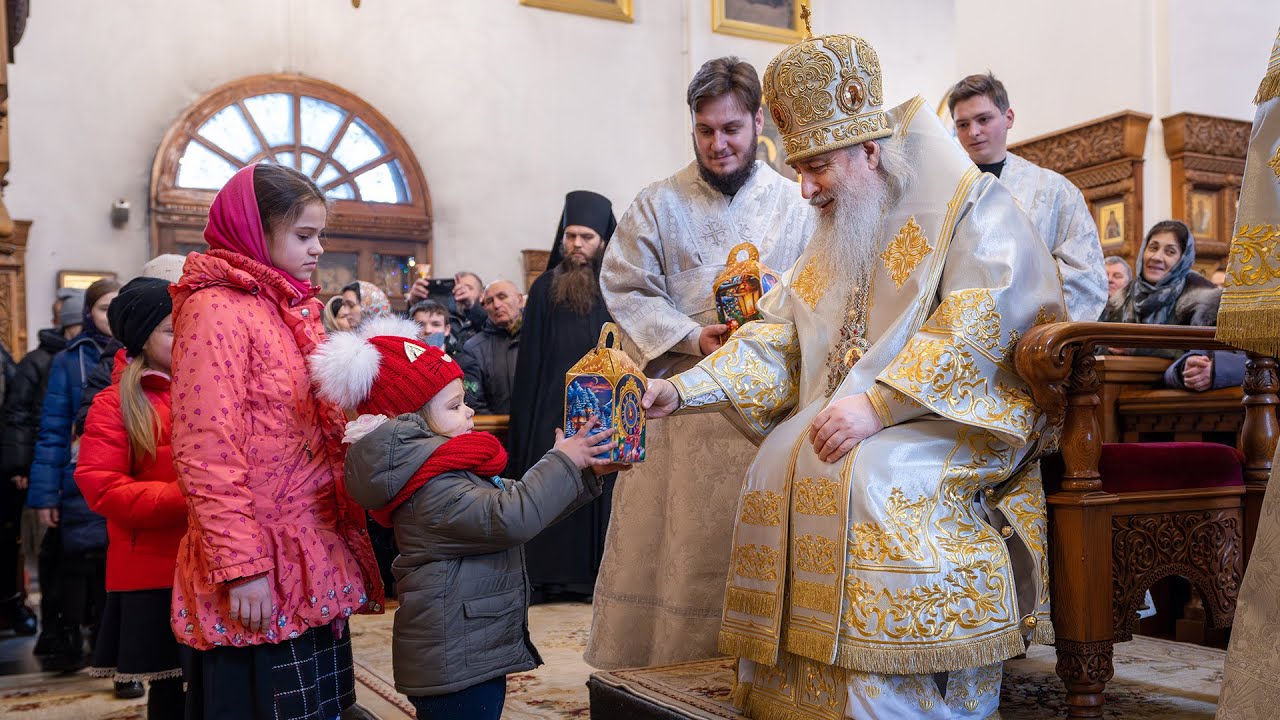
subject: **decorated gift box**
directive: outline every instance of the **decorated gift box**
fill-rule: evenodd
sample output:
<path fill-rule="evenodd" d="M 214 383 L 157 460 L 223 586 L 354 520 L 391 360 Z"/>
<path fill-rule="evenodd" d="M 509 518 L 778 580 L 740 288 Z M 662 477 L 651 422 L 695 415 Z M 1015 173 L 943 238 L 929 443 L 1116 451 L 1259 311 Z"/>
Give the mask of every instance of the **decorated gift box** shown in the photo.
<path fill-rule="evenodd" d="M 760 262 L 757 247 L 745 241 L 734 247 L 729 254 L 725 271 L 717 277 L 714 288 L 715 302 L 720 323 L 728 325 L 730 335 L 744 323 L 761 318 L 758 304 L 763 295 L 779 283 L 779 276 Z"/>
<path fill-rule="evenodd" d="M 614 323 L 606 323 L 602 328 L 598 345 L 575 364 L 566 374 L 564 435 L 568 437 L 575 436 L 594 414 L 600 418 L 600 425 L 596 432 L 612 432 L 617 445 L 610 457 L 612 462 L 635 463 L 644 462 L 646 421 L 642 402 L 647 382 L 642 371 L 629 356 L 620 349 L 620 333 Z"/>

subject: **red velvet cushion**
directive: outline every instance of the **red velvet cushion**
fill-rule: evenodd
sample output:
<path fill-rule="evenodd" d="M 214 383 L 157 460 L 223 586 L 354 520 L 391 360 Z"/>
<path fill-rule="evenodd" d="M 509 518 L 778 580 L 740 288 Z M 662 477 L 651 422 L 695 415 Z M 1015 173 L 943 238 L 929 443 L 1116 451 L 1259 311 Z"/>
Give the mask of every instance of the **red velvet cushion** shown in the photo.
<path fill-rule="evenodd" d="M 1114 493 L 1235 486 L 1243 485 L 1243 455 L 1235 448 L 1221 444 L 1201 442 L 1165 442 L 1161 443 L 1103 443 L 1099 469 L 1105 491 Z"/>
<path fill-rule="evenodd" d="M 1161 443 L 1103 443 L 1099 466 L 1104 491 L 1115 493 L 1236 486 L 1243 485 L 1243 456 L 1237 449 L 1223 444 L 1200 442 L 1165 442 Z M 1043 471 L 1046 492 L 1054 492 L 1060 489 L 1063 469 L 1060 454 L 1044 458 Z"/>

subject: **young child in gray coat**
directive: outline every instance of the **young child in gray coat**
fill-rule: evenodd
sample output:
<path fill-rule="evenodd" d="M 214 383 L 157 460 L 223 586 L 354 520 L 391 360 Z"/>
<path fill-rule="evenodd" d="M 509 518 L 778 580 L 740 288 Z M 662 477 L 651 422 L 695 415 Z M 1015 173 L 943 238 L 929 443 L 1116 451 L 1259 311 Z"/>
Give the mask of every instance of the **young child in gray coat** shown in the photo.
<path fill-rule="evenodd" d="M 399 318 L 382 318 L 325 341 L 309 359 L 320 395 L 361 414 L 347 425 L 346 489 L 377 521 L 393 528 L 399 554 L 392 566 L 400 598 L 393 625 L 393 668 L 396 688 L 414 703 L 419 720 L 443 718 L 500 718 L 508 673 L 531 670 L 542 662 L 527 634 L 529 594 L 522 545 L 542 530 L 601 493 L 599 476 L 620 469 L 606 458 L 615 444 L 608 433 L 590 434 L 598 421 L 593 419 L 586 431 L 565 440 L 558 429 L 555 446 L 518 481 L 497 478 L 507 462 L 506 452 L 495 435 L 473 431 L 473 411 L 465 404 L 461 369 L 439 349 L 420 342 L 416 324 Z"/>

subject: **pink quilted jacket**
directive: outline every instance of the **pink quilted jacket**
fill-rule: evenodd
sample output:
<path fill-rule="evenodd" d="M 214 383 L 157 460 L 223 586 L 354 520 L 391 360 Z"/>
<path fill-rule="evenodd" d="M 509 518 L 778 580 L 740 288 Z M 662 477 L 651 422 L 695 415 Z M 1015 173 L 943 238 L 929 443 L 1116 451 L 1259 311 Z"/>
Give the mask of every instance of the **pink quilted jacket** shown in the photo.
<path fill-rule="evenodd" d="M 313 394 L 305 358 L 323 338 L 320 303 L 312 296 L 304 298 L 271 268 L 231 251 L 213 250 L 188 256 L 181 281 L 173 287 L 174 331 L 172 400 L 172 445 L 178 477 L 189 506 L 189 528 L 179 547 L 171 619 L 177 640 L 197 649 L 279 642 L 359 611 L 380 612 L 384 601 L 379 572 L 366 533 L 363 511 L 346 495 L 343 483 L 342 413 Z M 271 583 L 274 609 L 272 625 L 266 632 L 252 633 L 227 617 L 228 581 L 265 572 Z"/>

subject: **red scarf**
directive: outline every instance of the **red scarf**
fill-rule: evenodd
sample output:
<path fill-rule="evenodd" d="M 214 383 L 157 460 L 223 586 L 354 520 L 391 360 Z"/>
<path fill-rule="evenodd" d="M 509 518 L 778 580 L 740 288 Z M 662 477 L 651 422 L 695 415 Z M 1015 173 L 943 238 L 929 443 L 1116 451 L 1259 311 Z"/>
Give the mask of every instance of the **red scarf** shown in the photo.
<path fill-rule="evenodd" d="M 508 456 L 500 441 L 493 434 L 485 432 L 472 432 L 450 439 L 437 449 L 387 505 L 380 509 L 370 511 L 370 516 L 385 527 L 392 527 L 391 515 L 399 506 L 410 499 L 415 492 L 436 476 L 451 471 L 470 471 L 482 477 L 491 477 L 501 472 L 506 467 Z"/>

